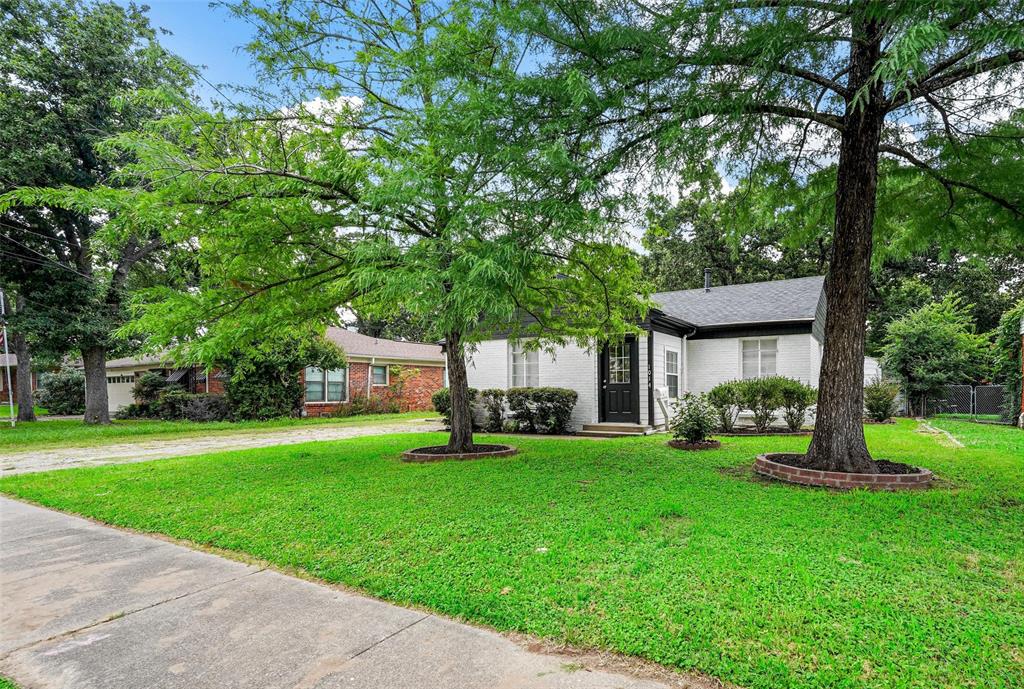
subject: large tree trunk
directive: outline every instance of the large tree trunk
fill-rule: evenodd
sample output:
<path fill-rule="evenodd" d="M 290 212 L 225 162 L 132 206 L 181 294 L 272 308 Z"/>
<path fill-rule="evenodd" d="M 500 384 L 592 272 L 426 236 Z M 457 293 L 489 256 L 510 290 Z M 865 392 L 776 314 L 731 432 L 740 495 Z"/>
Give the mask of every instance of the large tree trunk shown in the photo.
<path fill-rule="evenodd" d="M 17 420 L 27 422 L 36 421 L 34 410 L 34 397 L 32 387 L 32 364 L 30 351 L 24 335 L 15 329 L 11 334 L 11 338 L 14 352 L 18 365 L 17 387 L 18 413 Z M 15 299 L 17 310 L 21 312 L 25 307 L 25 299 L 17 296 Z"/>
<path fill-rule="evenodd" d="M 461 334 L 448 334 L 445 347 L 448 370 L 448 380 L 451 399 L 451 429 L 447 450 L 452 453 L 471 452 L 473 447 L 472 409 L 465 360 L 465 349 L 461 341 Z"/>
<path fill-rule="evenodd" d="M 85 409 L 85 424 L 110 424 L 108 406 L 105 361 L 105 347 L 94 346 L 82 350 L 83 363 L 86 382 Z"/>
<path fill-rule="evenodd" d="M 863 365 L 873 228 L 878 174 L 878 151 L 884 116 L 881 104 L 883 94 L 877 88 L 869 88 L 867 103 L 848 104 L 841 143 L 837 177 L 835 226 L 829 272 L 825 284 L 827 307 L 815 429 L 807 457 L 810 466 L 824 470 L 866 473 L 878 472 L 867 449 L 863 428 Z M 869 23 L 855 26 L 854 33 L 859 40 L 851 45 L 850 84 L 855 89 L 867 83 L 880 53 L 875 27 Z"/>

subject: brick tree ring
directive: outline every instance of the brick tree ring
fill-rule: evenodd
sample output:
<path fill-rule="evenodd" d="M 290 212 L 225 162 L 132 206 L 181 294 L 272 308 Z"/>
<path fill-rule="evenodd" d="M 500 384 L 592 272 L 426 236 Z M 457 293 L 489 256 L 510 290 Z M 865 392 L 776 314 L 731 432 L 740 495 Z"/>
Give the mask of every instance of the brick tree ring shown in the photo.
<path fill-rule="evenodd" d="M 509 456 L 517 454 L 518 450 L 513 446 L 494 444 L 479 444 L 474 446 L 474 452 L 454 453 L 446 452 L 446 446 L 430 446 L 413 449 L 402 453 L 401 458 L 403 462 L 422 463 L 452 460 L 467 460 Z"/>
<path fill-rule="evenodd" d="M 801 485 L 823 487 L 846 490 L 860 488 L 891 491 L 921 489 L 928 488 L 933 478 L 932 472 L 924 468 L 912 467 L 917 470 L 910 473 L 881 473 L 871 474 L 825 471 L 797 466 L 780 460 L 791 459 L 800 456 L 782 453 L 758 455 L 754 465 L 755 473 L 772 479 Z"/>

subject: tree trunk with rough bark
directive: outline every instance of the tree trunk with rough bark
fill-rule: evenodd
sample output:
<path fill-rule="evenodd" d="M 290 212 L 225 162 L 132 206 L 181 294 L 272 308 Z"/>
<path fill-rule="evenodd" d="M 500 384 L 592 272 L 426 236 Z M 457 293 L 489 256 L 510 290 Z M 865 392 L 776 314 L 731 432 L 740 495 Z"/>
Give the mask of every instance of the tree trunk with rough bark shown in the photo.
<path fill-rule="evenodd" d="M 16 395 L 18 402 L 18 421 L 27 422 L 37 421 L 34 410 L 34 397 L 32 387 L 32 362 L 30 350 L 24 335 L 17 330 L 13 330 L 11 337 L 14 354 L 18 363 L 17 390 Z M 15 297 L 16 309 L 20 311 L 25 308 L 25 298 Z"/>
<path fill-rule="evenodd" d="M 867 448 L 863 428 L 863 365 L 873 226 L 875 212 L 880 138 L 885 115 L 882 106 L 883 95 L 879 86 L 869 88 L 867 100 L 856 105 L 848 103 L 841 143 L 837 177 L 835 226 L 829 272 L 825 284 L 827 307 L 824 332 L 824 349 L 820 375 L 815 429 L 807 455 L 809 465 L 817 469 L 862 473 L 877 473 L 876 468 Z M 850 62 L 850 83 L 854 89 L 868 83 L 880 53 L 877 28 L 869 21 L 855 28 L 854 32 L 859 41 L 852 43 Z"/>
<path fill-rule="evenodd" d="M 110 420 L 108 408 L 108 401 L 105 364 L 106 360 L 105 347 L 94 346 L 82 350 L 83 363 L 86 382 L 85 409 L 85 416 L 84 420 L 86 424 L 109 424 Z"/>
<path fill-rule="evenodd" d="M 451 429 L 447 449 L 451 453 L 471 452 L 473 447 L 472 409 L 465 360 L 465 349 L 461 341 L 461 334 L 456 333 L 447 335 L 445 349 L 447 362 L 451 407 Z"/>

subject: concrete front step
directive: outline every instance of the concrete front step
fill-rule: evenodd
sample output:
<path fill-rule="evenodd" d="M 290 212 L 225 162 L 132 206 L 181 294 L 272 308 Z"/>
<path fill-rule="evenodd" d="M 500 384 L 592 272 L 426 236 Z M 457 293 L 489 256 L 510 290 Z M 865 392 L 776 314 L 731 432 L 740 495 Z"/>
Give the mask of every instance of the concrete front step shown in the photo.
<path fill-rule="evenodd" d="M 584 424 L 578 435 L 596 437 L 642 436 L 654 432 L 652 428 L 648 425 L 624 423 L 598 423 L 596 424 Z"/>

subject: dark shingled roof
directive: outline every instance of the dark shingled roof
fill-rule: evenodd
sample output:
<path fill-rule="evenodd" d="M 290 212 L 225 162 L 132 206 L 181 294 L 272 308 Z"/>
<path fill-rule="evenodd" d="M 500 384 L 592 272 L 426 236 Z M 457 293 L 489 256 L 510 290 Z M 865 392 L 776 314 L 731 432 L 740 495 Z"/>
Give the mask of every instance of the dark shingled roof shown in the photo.
<path fill-rule="evenodd" d="M 662 312 L 693 324 L 699 328 L 714 326 L 813 320 L 824 283 L 824 276 L 802 278 L 736 285 L 714 286 L 707 293 L 703 288 L 670 292 L 655 293 L 652 297 Z"/>

